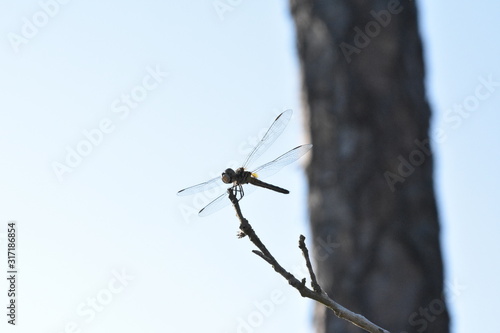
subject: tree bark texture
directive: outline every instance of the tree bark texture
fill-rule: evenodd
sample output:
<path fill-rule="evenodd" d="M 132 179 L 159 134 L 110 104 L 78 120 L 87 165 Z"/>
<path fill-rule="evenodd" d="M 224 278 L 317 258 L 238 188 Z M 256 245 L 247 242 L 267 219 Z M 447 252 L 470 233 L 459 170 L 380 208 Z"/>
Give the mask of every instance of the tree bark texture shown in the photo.
<path fill-rule="evenodd" d="M 428 137 L 430 109 L 425 96 L 422 46 L 419 34 L 415 1 L 375 0 L 291 0 L 291 9 L 296 26 L 297 42 L 302 74 L 304 107 L 308 116 L 311 140 L 314 145 L 311 161 L 307 171 L 309 183 L 309 205 L 315 263 L 320 285 L 334 300 L 392 332 L 449 332 L 449 317 L 443 294 L 443 266 L 440 248 L 440 232 L 433 185 L 433 162 Z M 315 322 L 318 333 L 362 331 L 340 319 L 321 305 L 316 305 Z"/>

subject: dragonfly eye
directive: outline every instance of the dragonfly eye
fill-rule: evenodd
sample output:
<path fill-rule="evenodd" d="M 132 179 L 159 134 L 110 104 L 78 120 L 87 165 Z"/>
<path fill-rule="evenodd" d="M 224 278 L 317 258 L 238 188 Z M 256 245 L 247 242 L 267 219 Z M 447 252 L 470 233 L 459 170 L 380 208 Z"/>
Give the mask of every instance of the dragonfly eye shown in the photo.
<path fill-rule="evenodd" d="M 222 181 L 227 184 L 232 183 L 234 178 L 235 174 L 234 170 L 230 169 L 226 169 L 222 174 Z"/>
<path fill-rule="evenodd" d="M 231 177 L 225 173 L 222 173 L 222 181 L 227 184 L 231 183 Z"/>

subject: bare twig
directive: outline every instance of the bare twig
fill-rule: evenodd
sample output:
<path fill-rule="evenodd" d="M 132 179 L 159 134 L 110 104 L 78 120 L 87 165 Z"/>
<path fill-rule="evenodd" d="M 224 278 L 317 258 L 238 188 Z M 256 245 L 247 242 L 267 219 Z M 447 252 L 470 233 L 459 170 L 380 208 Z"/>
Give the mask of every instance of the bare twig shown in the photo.
<path fill-rule="evenodd" d="M 311 285 L 313 289 L 316 293 L 322 294 L 322 289 L 318 283 L 317 282 L 316 277 L 311 264 L 307 248 L 304 241 L 305 241 L 305 236 L 301 235 L 300 234 L 299 243 L 299 248 L 302 250 L 311 279 Z"/>
<path fill-rule="evenodd" d="M 355 313 L 349 310 L 332 300 L 321 288 L 316 279 L 309 257 L 308 250 L 304 242 L 305 238 L 302 234 L 299 240 L 299 248 L 302 250 L 311 279 L 312 290 L 307 287 L 305 278 L 300 281 L 292 274 L 283 268 L 272 255 L 258 237 L 246 218 L 243 217 L 238 200 L 232 188 L 228 189 L 229 197 L 236 211 L 237 216 L 240 221 L 240 232 L 237 236 L 241 238 L 247 236 L 257 247 L 260 251 L 254 250 L 252 252 L 258 255 L 272 266 L 276 272 L 283 276 L 288 282 L 292 286 L 298 290 L 302 297 L 306 297 L 314 300 L 324 305 L 333 311 L 338 317 L 346 320 L 368 332 L 377 333 L 391 333 L 371 322 L 363 316 Z"/>

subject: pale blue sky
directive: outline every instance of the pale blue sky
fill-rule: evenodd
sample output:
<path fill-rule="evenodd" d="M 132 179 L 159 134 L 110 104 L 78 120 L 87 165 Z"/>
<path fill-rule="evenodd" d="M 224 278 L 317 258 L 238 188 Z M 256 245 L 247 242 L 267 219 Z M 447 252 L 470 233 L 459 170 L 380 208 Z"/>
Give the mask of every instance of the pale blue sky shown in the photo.
<path fill-rule="evenodd" d="M 63 332 L 75 327 L 83 332 L 237 332 L 239 326 L 252 324 L 255 332 L 311 332 L 312 303 L 304 300 L 250 250 L 254 249 L 247 239 L 236 240 L 237 222 L 230 207 L 201 220 L 190 213 L 208 201 L 207 196 L 176 197 L 176 191 L 220 173 L 227 166 L 241 161 L 257 136 L 282 111 L 291 107 L 295 113 L 287 129 L 260 161 L 264 162 L 308 140 L 303 128 L 300 100 L 300 82 L 293 27 L 287 1 L 232 1 L 234 7 L 220 18 L 211 1 L 112 1 L 46 1 L 0 2 L 0 106 L 0 150 L 3 154 L 0 177 L 0 243 L 5 246 L 6 222 L 16 219 L 19 231 L 19 330 L 23 332 Z M 472 4 L 465 1 L 424 1 L 419 2 L 427 70 L 427 88 L 433 112 L 433 130 L 442 129 L 446 139 L 433 143 L 436 154 L 436 187 L 442 224 L 447 283 L 455 286 L 450 303 L 454 332 L 489 331 L 500 291 L 496 284 L 499 223 L 498 194 L 500 161 L 495 149 L 500 145 L 499 123 L 500 83 L 497 7 L 495 0 Z M 287 197 L 261 191 L 243 200 L 248 218 L 284 266 L 300 273 L 303 262 L 297 247 L 298 235 L 308 233 L 305 178 L 299 162 L 274 175 L 271 181 L 292 191 Z M 483 80 L 492 80 L 490 95 L 479 100 L 473 111 L 455 113 L 454 105 L 470 104 Z M 67 157 L 73 165 L 56 175 L 53 165 L 66 164 Z M 79 149 L 85 156 L 79 160 L 67 152 Z M 14 35 L 30 37 L 13 43 Z M 86 136 L 91 136 L 95 143 L 88 146 Z M 28 27 L 36 19 L 39 27 Z M 2 304 L 8 300 L 2 290 Z M 3 320 L 1 326 L 13 331 Z"/>

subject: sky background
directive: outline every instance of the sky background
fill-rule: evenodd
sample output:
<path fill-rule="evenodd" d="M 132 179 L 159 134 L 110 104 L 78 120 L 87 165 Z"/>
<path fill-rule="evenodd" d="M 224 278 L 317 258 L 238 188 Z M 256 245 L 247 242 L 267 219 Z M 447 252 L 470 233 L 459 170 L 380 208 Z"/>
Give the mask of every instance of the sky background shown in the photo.
<path fill-rule="evenodd" d="M 227 1 L 232 9 L 220 15 L 211 1 L 33 1 L 13 2 L 0 0 L 0 151 L 2 155 L 0 162 L 0 247 L 6 248 L 7 221 L 18 221 L 18 332 L 239 332 L 312 332 L 312 303 L 305 300 L 252 251 L 249 240 L 235 238 L 238 224 L 231 207 L 203 219 L 194 214 L 215 194 L 186 197 L 175 196 L 178 190 L 205 180 L 242 161 L 256 139 L 282 110 L 292 108 L 295 113 L 287 129 L 260 161 L 265 162 L 308 140 L 304 132 L 300 100 L 300 81 L 293 24 L 287 1 Z M 433 112 L 431 136 L 436 159 L 435 180 L 442 226 L 442 243 L 453 332 L 490 331 L 500 293 L 498 260 L 500 227 L 498 206 L 500 124 L 499 7 L 496 1 L 424 1 L 418 1 L 427 72 L 427 91 Z M 272 177 L 272 182 L 292 191 L 287 197 L 264 191 L 244 198 L 243 209 L 260 236 L 283 266 L 303 277 L 303 259 L 297 247 L 299 234 L 308 234 L 303 159 Z M 6 279 L 1 279 L 0 304 L 7 304 Z M 2 313 L 1 329 L 14 332 Z M 6 276 L 5 253 L 0 266 Z M 471 110 L 457 112 L 461 105 Z M 86 155 L 77 159 L 77 149 Z"/>

